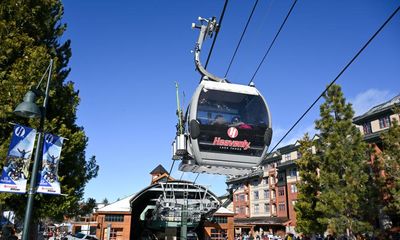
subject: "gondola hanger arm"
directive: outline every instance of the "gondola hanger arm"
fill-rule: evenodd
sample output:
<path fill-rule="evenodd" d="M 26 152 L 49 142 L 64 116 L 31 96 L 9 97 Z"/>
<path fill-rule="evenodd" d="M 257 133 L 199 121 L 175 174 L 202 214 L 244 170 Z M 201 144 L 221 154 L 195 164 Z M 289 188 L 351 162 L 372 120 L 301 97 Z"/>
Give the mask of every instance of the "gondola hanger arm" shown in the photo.
<path fill-rule="evenodd" d="M 198 20 L 200 21 L 201 25 L 197 25 L 194 23 L 192 23 L 192 28 L 200 29 L 200 33 L 195 48 L 194 57 L 196 68 L 200 73 L 203 77 L 203 80 L 210 80 L 218 82 L 227 82 L 226 78 L 221 78 L 209 72 L 205 69 L 201 63 L 200 56 L 201 51 L 202 47 L 204 41 L 207 36 L 212 37 L 213 33 L 217 31 L 218 31 L 218 25 L 215 17 L 211 18 L 212 19 L 207 19 L 199 17 Z"/>

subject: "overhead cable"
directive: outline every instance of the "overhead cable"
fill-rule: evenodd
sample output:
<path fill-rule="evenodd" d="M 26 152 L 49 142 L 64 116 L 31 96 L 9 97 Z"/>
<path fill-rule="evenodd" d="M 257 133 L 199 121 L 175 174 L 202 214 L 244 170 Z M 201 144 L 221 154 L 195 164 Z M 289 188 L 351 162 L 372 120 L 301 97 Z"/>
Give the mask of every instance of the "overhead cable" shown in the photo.
<path fill-rule="evenodd" d="M 250 80 L 249 83 L 250 84 L 254 79 L 261 66 L 269 53 L 276 40 L 285 24 L 291 13 L 297 2 L 297 0 L 294 0 L 294 1 L 286 16 L 279 29 L 270 45 L 267 50 L 265 54 L 262 59 L 253 75 Z"/>
<path fill-rule="evenodd" d="M 271 150 L 267 156 L 268 157 L 283 140 L 294 128 L 304 117 L 314 106 L 324 95 L 328 90 L 339 78 L 356 59 L 365 49 L 372 41 L 399 11 L 400 9 L 400 5 L 388 18 L 381 26 L 363 46 L 356 54 L 346 65 L 339 73 L 335 78 L 325 89 L 310 106 L 293 125 Z"/>
<path fill-rule="evenodd" d="M 240 39 L 238 43 L 231 59 L 228 67 L 224 76 L 226 78 L 227 75 L 230 69 L 234 59 L 238 50 L 242 40 L 247 30 L 247 28 L 251 20 L 256 7 L 258 3 L 258 0 L 256 0 L 252 10 L 250 14 L 246 24 L 242 33 Z"/>
<path fill-rule="evenodd" d="M 220 20 L 218 26 L 218 28 L 216 32 L 211 46 L 210 49 L 205 65 L 205 69 L 206 69 L 208 64 L 214 47 L 219 31 L 221 28 L 222 23 L 225 12 L 228 2 L 228 0 L 225 0 L 224 6 L 222 11 L 221 13 Z"/>
<path fill-rule="evenodd" d="M 168 182 L 171 177 L 171 173 L 174 166 L 176 160 L 174 159 L 171 165 L 170 170 L 168 174 L 168 176 L 166 182 L 167 184 Z"/>

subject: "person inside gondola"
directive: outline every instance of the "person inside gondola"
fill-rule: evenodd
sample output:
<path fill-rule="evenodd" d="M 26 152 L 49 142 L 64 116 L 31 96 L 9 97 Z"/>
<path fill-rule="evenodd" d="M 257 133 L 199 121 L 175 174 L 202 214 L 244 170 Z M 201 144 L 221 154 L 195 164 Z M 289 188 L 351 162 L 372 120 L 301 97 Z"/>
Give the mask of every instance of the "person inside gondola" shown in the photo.
<path fill-rule="evenodd" d="M 230 125 L 228 126 L 238 127 L 240 129 L 252 129 L 251 125 L 247 124 L 240 120 L 240 118 L 238 116 L 234 116 L 236 117 L 233 117 Z"/>
<path fill-rule="evenodd" d="M 224 117 L 223 115 L 220 114 L 216 115 L 216 116 L 213 122 L 212 121 L 212 125 L 222 125 L 227 124 L 227 122 Z"/>

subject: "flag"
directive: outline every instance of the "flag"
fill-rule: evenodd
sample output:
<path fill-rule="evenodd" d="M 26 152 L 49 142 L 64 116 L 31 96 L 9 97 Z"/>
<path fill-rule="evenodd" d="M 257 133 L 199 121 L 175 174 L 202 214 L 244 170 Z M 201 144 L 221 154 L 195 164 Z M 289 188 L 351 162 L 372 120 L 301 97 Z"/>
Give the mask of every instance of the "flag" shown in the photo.
<path fill-rule="evenodd" d="M 26 187 L 27 179 L 29 171 L 29 165 L 34 145 L 36 134 L 36 130 L 31 128 L 19 125 L 14 126 L 13 134 L 6 159 L 6 162 L 2 170 L 2 174 L 0 178 L 0 191 L 4 192 L 25 193 L 26 191 Z"/>
<path fill-rule="evenodd" d="M 42 165 L 39 176 L 38 186 L 37 193 L 54 194 L 61 194 L 60 183 L 58 177 L 58 168 L 61 154 L 62 146 L 64 138 L 54 135 L 46 133 L 44 137 L 43 152 Z"/>

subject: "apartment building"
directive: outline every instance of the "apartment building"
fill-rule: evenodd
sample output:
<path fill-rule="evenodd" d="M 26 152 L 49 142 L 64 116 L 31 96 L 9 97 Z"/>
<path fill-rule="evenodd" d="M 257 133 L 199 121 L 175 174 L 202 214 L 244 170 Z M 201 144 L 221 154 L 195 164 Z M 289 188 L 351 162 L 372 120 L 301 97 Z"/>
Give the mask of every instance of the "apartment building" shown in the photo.
<path fill-rule="evenodd" d="M 374 107 L 365 113 L 361 115 L 354 118 L 353 122 L 364 136 L 364 140 L 369 143 L 374 143 L 378 150 L 382 150 L 381 142 L 379 136 L 389 128 L 393 119 L 400 120 L 399 114 L 394 112 L 394 106 L 400 107 L 400 94 L 390 100 Z"/>

